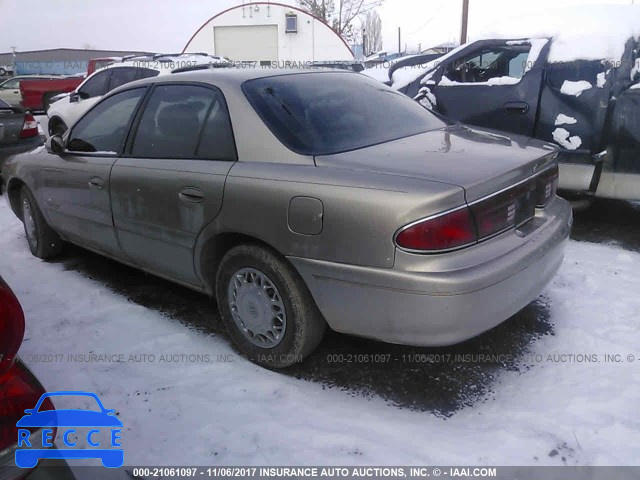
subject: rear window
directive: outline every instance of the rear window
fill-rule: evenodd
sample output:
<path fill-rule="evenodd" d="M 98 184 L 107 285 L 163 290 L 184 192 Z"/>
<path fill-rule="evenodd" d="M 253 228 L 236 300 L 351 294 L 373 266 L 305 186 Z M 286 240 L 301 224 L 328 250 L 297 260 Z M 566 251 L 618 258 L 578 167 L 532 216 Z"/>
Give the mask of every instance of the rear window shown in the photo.
<path fill-rule="evenodd" d="M 445 125 L 440 119 L 406 96 L 362 75 L 351 73 L 332 72 L 328 73 L 311 73 L 276 76 L 247 81 L 243 85 L 243 90 L 250 103 L 268 127 L 280 141 L 293 151 L 307 155 L 328 155 L 362 148 L 440 128 Z"/>

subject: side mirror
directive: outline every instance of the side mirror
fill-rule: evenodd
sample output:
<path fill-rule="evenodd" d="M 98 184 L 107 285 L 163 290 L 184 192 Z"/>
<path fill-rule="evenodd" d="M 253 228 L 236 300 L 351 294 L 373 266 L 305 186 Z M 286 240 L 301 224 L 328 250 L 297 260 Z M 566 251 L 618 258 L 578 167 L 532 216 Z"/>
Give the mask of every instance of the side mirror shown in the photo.
<path fill-rule="evenodd" d="M 81 100 L 81 96 L 80 93 L 76 92 L 72 92 L 69 97 L 70 104 L 71 103 L 75 103 L 80 101 Z"/>
<path fill-rule="evenodd" d="M 54 135 L 47 139 L 45 146 L 47 151 L 50 153 L 58 155 L 62 155 L 65 149 L 63 140 L 60 135 Z"/>

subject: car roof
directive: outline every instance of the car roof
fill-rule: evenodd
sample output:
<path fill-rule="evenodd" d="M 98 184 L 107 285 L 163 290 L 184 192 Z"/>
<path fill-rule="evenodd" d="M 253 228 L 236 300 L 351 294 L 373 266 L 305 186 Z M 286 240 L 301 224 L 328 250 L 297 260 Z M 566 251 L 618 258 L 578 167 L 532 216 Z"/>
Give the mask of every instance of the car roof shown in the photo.
<path fill-rule="evenodd" d="M 258 67 L 254 68 L 242 68 L 232 67 L 230 68 L 223 68 L 202 70 L 186 71 L 173 74 L 170 78 L 162 78 L 162 81 L 174 81 L 178 79 L 181 81 L 190 81 L 211 82 L 223 80 L 234 82 L 242 82 L 253 79 L 308 74 L 325 74 L 329 73 L 346 74 L 356 74 L 353 72 L 340 69 L 312 68 L 313 69 L 287 69 L 265 68 Z"/>
<path fill-rule="evenodd" d="M 244 68 L 230 67 L 228 68 L 213 68 L 179 72 L 168 75 L 163 75 L 137 80 L 123 85 L 109 92 L 109 95 L 127 89 L 154 83 L 189 82 L 208 83 L 221 87 L 230 87 L 244 83 L 245 81 L 263 78 L 287 76 L 291 75 L 320 74 L 328 74 L 361 75 L 351 71 L 340 69 L 327 69 L 323 68 L 303 69 L 278 69 L 255 67 L 257 68 Z"/>
<path fill-rule="evenodd" d="M 186 66 L 201 66 L 213 64 L 223 64 L 229 62 L 220 56 L 198 53 L 196 54 L 167 54 L 143 55 L 123 57 L 122 60 L 112 63 L 100 69 L 101 70 L 125 67 L 146 68 L 160 72 L 161 75 L 171 73 L 175 69 Z"/>

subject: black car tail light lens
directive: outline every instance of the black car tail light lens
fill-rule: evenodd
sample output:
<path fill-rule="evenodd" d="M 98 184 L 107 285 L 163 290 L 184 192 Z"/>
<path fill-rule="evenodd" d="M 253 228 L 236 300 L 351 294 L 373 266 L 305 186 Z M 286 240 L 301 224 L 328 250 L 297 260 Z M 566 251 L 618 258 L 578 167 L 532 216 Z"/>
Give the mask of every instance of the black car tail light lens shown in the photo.
<path fill-rule="evenodd" d="M 403 228 L 396 236 L 396 244 L 403 249 L 420 252 L 432 252 L 447 251 L 473 244 L 477 242 L 476 229 L 468 207 L 464 207 L 440 215 L 422 220 Z"/>
<path fill-rule="evenodd" d="M 524 223 L 535 215 L 536 187 L 536 180 L 530 180 L 480 201 L 473 203 L 470 207 L 476 222 L 479 240 L 492 236 Z"/>
<path fill-rule="evenodd" d="M 16 297 L 7 284 L 0 278 L 0 377 L 11 368 L 23 339 L 25 324 L 24 315 L 21 307 Z"/>
<path fill-rule="evenodd" d="M 36 120 L 32 114 L 27 112 L 25 116 L 24 122 L 22 130 L 20 134 L 20 138 L 29 138 L 34 137 L 38 135 L 38 124 Z"/>
<path fill-rule="evenodd" d="M 555 166 L 541 173 L 537 178 L 537 183 L 536 190 L 537 194 L 536 207 L 543 207 L 555 196 L 558 187 L 559 175 L 558 167 L 556 164 Z"/>

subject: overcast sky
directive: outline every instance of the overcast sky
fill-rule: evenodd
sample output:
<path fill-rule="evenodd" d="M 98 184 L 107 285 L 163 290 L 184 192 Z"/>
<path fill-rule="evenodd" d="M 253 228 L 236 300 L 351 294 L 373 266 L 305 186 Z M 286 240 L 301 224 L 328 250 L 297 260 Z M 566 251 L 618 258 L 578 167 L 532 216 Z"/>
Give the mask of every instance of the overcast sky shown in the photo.
<path fill-rule="evenodd" d="M 2 24 L 0 31 L 0 52 L 7 52 L 14 45 L 19 51 L 62 47 L 82 48 L 89 44 L 92 48 L 112 50 L 142 50 L 172 52 L 181 51 L 192 34 L 209 18 L 224 9 L 242 3 L 242 0 L 0 0 L 0 17 Z M 380 10 L 384 35 L 384 48 L 390 52 L 398 49 L 397 28 L 402 27 L 402 44 L 414 49 L 420 44 L 425 48 L 447 41 L 453 41 L 459 37 L 462 0 L 387 0 Z M 631 0 L 470 0 L 470 37 L 502 18 L 516 16 L 530 11 L 538 12 L 557 7 L 600 3 L 619 4 L 631 4 Z M 280 0 L 284 3 L 296 4 L 295 0 Z"/>

